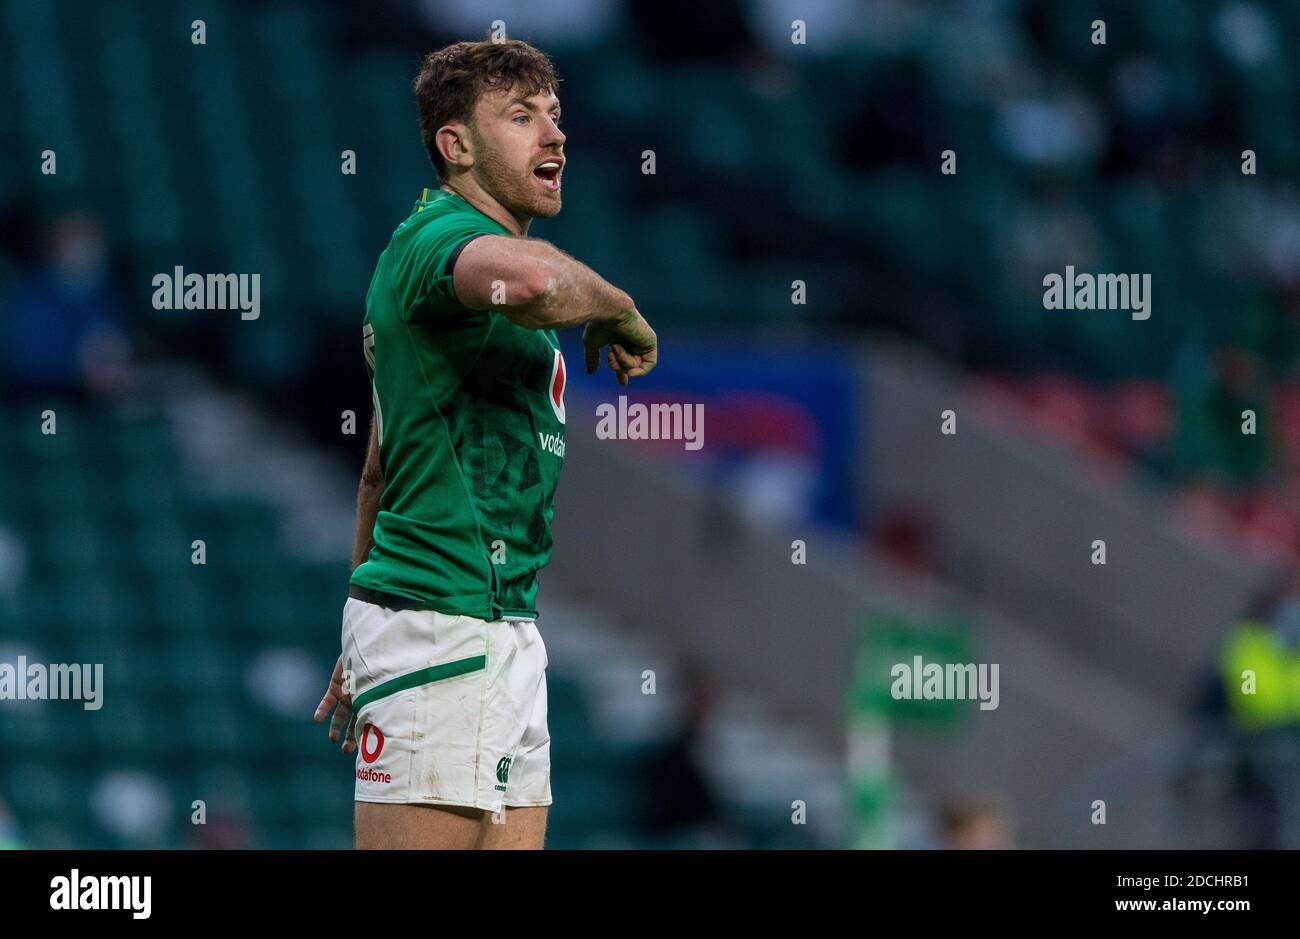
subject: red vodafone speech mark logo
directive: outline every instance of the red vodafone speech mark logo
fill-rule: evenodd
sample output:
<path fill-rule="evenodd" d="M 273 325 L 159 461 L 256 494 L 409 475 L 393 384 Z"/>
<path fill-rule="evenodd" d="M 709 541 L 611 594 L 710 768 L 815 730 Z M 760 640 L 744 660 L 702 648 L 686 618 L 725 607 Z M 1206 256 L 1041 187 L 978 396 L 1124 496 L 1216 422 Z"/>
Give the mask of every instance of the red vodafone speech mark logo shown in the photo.
<path fill-rule="evenodd" d="M 565 408 L 563 398 L 566 379 L 565 365 L 562 354 L 559 349 L 555 349 L 552 373 L 550 382 L 549 395 L 551 406 L 561 424 L 565 424 Z"/>
<path fill-rule="evenodd" d="M 363 759 L 367 764 L 375 762 L 379 757 L 382 751 L 384 743 L 384 735 L 372 724 L 367 723 L 362 733 L 360 750 Z M 367 743 L 372 734 L 377 741 L 373 750 L 369 750 Z"/>

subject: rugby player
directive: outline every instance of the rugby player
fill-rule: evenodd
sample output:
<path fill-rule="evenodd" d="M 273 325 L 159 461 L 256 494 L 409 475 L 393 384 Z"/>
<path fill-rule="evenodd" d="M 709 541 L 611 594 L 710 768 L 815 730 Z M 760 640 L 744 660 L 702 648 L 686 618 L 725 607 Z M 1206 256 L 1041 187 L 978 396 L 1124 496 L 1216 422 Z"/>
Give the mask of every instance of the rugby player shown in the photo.
<path fill-rule="evenodd" d="M 527 235 L 531 220 L 559 214 L 565 161 L 557 75 L 547 55 L 523 41 L 458 42 L 426 56 L 415 83 L 422 139 L 441 185 L 424 190 L 380 257 L 367 295 L 362 345 L 374 396 L 371 435 L 360 485 L 351 581 L 343 615 L 341 654 L 314 719 L 319 722 L 333 710 L 328 736 L 356 755 L 355 831 L 357 848 L 541 848 L 551 796 L 545 677 L 547 654 L 535 622 L 538 573 L 550 559 L 554 491 L 564 455 L 566 369 L 555 330 L 583 324 L 585 367 L 592 374 L 603 356 L 622 386 L 656 366 L 658 339 L 628 295 L 549 243 Z"/>

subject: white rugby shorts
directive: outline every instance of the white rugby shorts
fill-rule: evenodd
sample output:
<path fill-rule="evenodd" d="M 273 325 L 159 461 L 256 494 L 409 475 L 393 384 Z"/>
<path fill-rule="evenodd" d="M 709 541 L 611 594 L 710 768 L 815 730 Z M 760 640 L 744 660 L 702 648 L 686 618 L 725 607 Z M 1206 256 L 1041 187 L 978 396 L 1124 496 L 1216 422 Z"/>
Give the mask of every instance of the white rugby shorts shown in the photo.
<path fill-rule="evenodd" d="M 349 596 L 344 608 L 342 638 L 345 682 L 351 680 L 357 733 L 355 800 L 364 802 L 440 804 L 473 807 L 493 812 L 509 807 L 550 805 L 550 740 L 547 727 L 546 650 L 534 620 L 485 620 L 424 610 L 393 610 Z"/>

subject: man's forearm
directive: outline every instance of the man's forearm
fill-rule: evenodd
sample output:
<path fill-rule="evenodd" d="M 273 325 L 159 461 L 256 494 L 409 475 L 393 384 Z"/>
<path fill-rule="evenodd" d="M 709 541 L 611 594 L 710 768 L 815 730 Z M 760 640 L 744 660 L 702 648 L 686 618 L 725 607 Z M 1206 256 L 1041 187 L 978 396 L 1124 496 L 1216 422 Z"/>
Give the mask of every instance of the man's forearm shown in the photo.
<path fill-rule="evenodd" d="M 533 329 L 558 329 L 594 322 L 609 322 L 637 315 L 635 305 L 627 293 L 612 285 L 590 268 L 543 239 L 485 236 L 472 239 L 463 248 L 454 270 L 454 287 L 459 301 L 472 309 L 491 309 L 499 311 L 518 324 Z"/>
<path fill-rule="evenodd" d="M 373 531 L 379 508 L 382 485 L 370 485 L 363 480 L 358 489 L 357 508 L 357 517 L 352 558 L 352 570 L 356 569 L 366 560 L 373 545 Z"/>
<path fill-rule="evenodd" d="M 657 359 L 657 337 L 626 292 L 612 285 L 590 268 L 543 240 L 490 235 L 474 238 L 463 245 L 453 275 L 457 300 L 472 310 L 495 310 L 522 327 L 538 330 L 559 329 L 585 324 L 583 335 L 587 373 L 593 374 L 599 366 L 600 349 L 610 347 L 607 359 L 622 384 L 653 369 Z"/>
<path fill-rule="evenodd" d="M 561 329 L 591 322 L 612 320 L 635 311 L 635 304 L 627 293 L 609 283 L 592 269 L 551 245 L 551 250 L 543 259 L 545 285 L 530 301 L 506 313 L 510 318 L 528 327 Z"/>

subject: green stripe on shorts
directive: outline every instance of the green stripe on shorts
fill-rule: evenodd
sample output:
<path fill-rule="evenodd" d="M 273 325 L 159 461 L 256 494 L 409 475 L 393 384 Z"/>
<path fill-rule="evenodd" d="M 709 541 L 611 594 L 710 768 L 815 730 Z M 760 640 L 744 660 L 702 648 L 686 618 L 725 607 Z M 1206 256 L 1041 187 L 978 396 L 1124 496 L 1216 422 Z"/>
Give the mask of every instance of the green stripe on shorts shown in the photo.
<path fill-rule="evenodd" d="M 357 712 L 370 703 L 399 692 L 422 685 L 483 669 L 486 664 L 486 655 L 479 655 L 429 667 L 391 679 L 376 686 L 355 698 L 353 702 L 353 711 Z"/>

